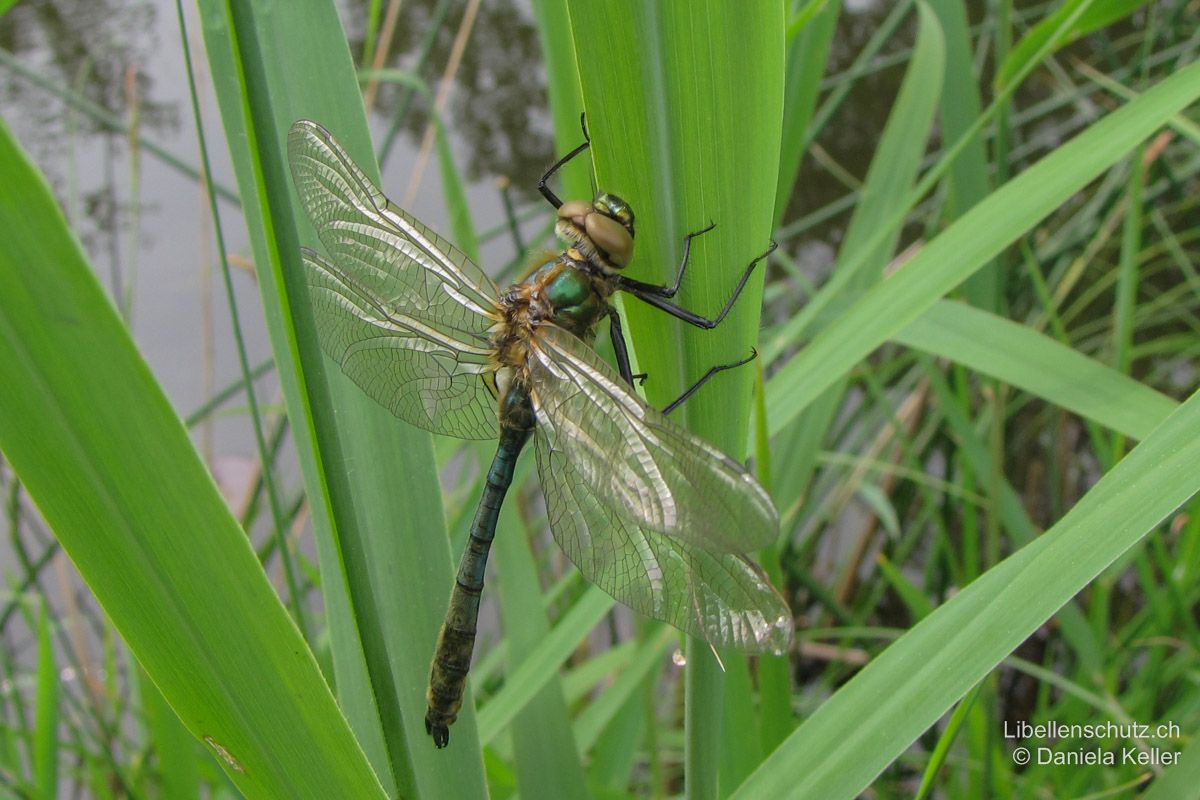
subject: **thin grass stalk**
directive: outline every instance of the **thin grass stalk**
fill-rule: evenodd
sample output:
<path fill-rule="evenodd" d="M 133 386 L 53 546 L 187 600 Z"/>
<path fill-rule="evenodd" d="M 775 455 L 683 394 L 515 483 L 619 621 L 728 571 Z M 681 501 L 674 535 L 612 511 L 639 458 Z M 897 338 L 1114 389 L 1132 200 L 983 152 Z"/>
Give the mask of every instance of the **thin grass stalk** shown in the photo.
<path fill-rule="evenodd" d="M 59 743 L 58 739 L 60 704 L 58 671 L 56 667 L 50 632 L 49 610 L 44 600 L 39 604 L 35 629 L 37 640 L 37 696 L 32 758 L 35 784 L 40 797 L 58 797 L 59 769 Z"/>
<path fill-rule="evenodd" d="M 1138 255 L 1142 247 L 1142 230 L 1143 220 L 1142 195 L 1144 186 L 1146 146 L 1142 146 L 1132 154 L 1132 167 L 1127 190 L 1127 207 L 1123 227 L 1113 309 L 1113 360 L 1115 368 L 1125 374 L 1130 374 L 1132 363 L 1131 352 L 1134 329 L 1133 316 L 1136 306 L 1139 278 Z M 1125 448 L 1124 438 L 1117 434 L 1112 441 L 1111 458 L 1114 463 L 1123 456 Z"/>

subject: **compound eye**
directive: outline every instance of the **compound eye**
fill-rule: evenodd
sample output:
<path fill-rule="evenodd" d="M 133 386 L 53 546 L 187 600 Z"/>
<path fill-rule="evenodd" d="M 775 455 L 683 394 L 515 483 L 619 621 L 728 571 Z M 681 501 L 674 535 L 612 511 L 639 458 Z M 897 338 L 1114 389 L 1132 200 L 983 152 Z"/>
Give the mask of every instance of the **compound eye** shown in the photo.
<path fill-rule="evenodd" d="M 631 207 L 618 196 L 603 192 L 596 196 L 592 205 L 593 210 L 605 216 L 618 222 L 633 235 L 634 216 Z"/>
<path fill-rule="evenodd" d="M 607 254 L 612 265 L 621 268 L 631 262 L 634 242 L 630 231 L 619 221 L 601 213 L 592 213 L 585 219 L 585 231 L 593 243 Z"/>

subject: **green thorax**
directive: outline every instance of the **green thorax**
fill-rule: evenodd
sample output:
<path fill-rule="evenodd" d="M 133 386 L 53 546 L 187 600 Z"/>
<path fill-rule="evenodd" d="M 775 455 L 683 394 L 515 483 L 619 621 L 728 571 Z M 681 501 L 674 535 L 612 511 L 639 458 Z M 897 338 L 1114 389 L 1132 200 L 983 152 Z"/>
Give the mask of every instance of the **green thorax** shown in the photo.
<path fill-rule="evenodd" d="M 604 277 L 595 275 L 565 253 L 538 268 L 524 283 L 532 288 L 532 302 L 540 306 L 544 321 L 551 322 L 590 342 L 594 337 L 596 324 L 608 311 L 608 298 L 613 291 L 609 281 Z"/>

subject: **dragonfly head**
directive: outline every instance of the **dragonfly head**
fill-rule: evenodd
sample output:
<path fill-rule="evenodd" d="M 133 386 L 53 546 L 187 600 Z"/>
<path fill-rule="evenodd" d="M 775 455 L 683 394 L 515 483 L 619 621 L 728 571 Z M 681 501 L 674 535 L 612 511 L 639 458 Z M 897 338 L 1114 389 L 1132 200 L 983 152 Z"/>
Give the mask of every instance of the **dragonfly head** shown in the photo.
<path fill-rule="evenodd" d="M 573 244 L 590 259 L 597 261 L 597 265 L 614 272 L 626 266 L 632 260 L 634 240 L 634 215 L 630 205 L 616 195 L 600 192 L 590 205 L 581 201 L 571 201 L 563 204 L 558 211 L 559 221 L 556 228 L 559 235 Z"/>

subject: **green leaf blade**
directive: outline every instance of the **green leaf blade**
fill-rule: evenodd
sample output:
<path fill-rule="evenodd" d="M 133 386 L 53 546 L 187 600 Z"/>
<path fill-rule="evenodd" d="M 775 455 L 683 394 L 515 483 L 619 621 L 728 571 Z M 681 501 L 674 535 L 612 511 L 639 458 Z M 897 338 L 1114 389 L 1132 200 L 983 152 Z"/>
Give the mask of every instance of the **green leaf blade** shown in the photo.
<path fill-rule="evenodd" d="M 13 229 L 0 256 L 0 383 L 0 445 L 62 544 L 132 650 L 188 728 L 216 754 L 233 782 L 249 796 L 382 796 L 381 788 L 333 700 L 310 652 L 265 577 L 257 559 L 170 406 L 94 278 L 41 177 L 0 126 L 0 175 L 11 190 L 0 194 L 0 223 Z"/>

